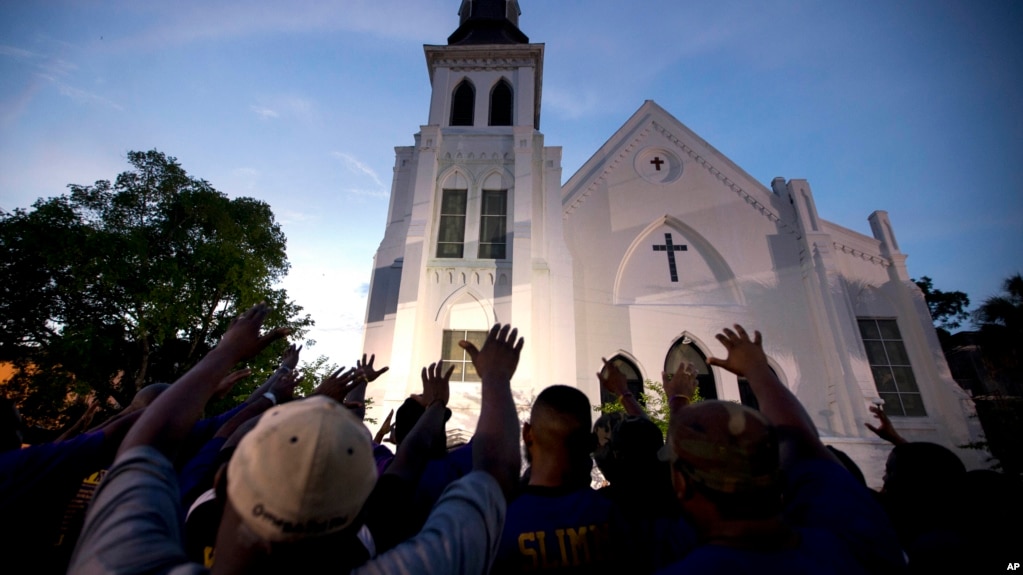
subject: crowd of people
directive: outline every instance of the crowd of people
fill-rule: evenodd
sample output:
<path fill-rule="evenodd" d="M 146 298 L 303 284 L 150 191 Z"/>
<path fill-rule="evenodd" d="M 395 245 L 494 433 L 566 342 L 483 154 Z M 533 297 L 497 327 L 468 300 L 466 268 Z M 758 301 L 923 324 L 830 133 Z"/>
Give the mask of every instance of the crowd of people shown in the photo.
<path fill-rule="evenodd" d="M 248 373 L 231 369 L 289 333 L 262 329 L 269 308 L 261 303 L 237 318 L 215 348 L 175 383 L 145 386 L 122 412 L 90 430 L 81 425 L 52 442 L 23 446 L 18 409 L 6 402 L 0 461 L 0 506 L 6 519 L 0 543 L 8 551 L 6 573 L 523 573 L 887 573 L 969 569 L 1017 563 L 1019 490 L 1012 479 L 991 471 L 969 471 L 947 447 L 904 440 L 878 407 L 873 432 L 894 444 L 880 493 L 871 491 L 851 459 L 823 444 L 807 411 L 769 368 L 760 337 L 737 325 L 717 335 L 728 355 L 707 361 L 747 379 L 759 403 L 757 410 L 730 401 L 693 401 L 697 373 L 689 364 L 663 377 L 672 415 L 666 440 L 614 366 L 606 361 L 598 376 L 604 388 L 619 398 L 627 413 L 594 417 L 588 397 L 573 386 L 551 385 L 538 395 L 521 427 L 510 386 L 525 340 L 509 325 L 494 325 L 481 347 L 461 342 L 480 377 L 482 393 L 477 428 L 468 443 L 452 448 L 445 442 L 451 369 L 438 362 L 421 369 L 422 393 L 411 396 L 374 436 L 363 422 L 365 407 L 347 396 L 387 371 L 365 356 L 351 369 L 332 372 L 306 397 L 295 397 L 299 348 L 289 347 L 275 373 L 242 404 L 216 416 L 201 418 L 208 402 Z M 608 482 L 601 490 L 590 486 L 594 461 Z"/>

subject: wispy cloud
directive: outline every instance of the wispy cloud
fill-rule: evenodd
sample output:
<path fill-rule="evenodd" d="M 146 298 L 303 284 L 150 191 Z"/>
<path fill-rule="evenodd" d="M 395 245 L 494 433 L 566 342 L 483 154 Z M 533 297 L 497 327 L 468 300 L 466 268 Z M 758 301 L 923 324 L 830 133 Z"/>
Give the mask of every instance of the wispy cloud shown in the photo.
<path fill-rule="evenodd" d="M 286 209 L 279 209 L 274 211 L 281 223 L 287 224 L 314 221 L 319 219 L 318 215 Z"/>
<path fill-rule="evenodd" d="M 54 57 L 9 45 L 0 45 L 0 56 L 14 59 L 26 63 L 47 74 L 65 76 L 78 68 L 76 65 L 63 59 Z"/>
<path fill-rule="evenodd" d="M 341 160 L 347 169 L 351 172 L 368 176 L 373 180 L 379 190 L 383 190 L 385 186 L 375 171 L 368 165 L 351 155 L 341 152 L 332 152 L 333 156 Z M 358 193 L 355 189 L 350 191 Z"/>
<path fill-rule="evenodd" d="M 182 8 L 155 4 L 147 7 L 160 26 L 142 30 L 135 36 L 127 38 L 123 42 L 136 45 L 162 45 L 272 33 L 306 33 L 319 30 L 350 31 L 415 43 L 422 43 L 446 36 L 450 31 L 453 15 L 421 0 L 407 0 L 400 3 L 371 0 L 346 0 L 342 2 L 324 2 L 320 0 L 300 0 L 284 3 L 268 0 L 256 0 L 243 5 L 232 2 L 204 2 Z M 396 19 L 395 12 L 400 11 L 403 16 Z"/>
<path fill-rule="evenodd" d="M 263 119 L 274 119 L 279 117 L 279 113 L 272 109 L 260 106 L 252 105 L 249 109 L 254 112 L 258 116 Z"/>
<path fill-rule="evenodd" d="M 348 194 L 376 198 L 388 198 L 389 194 L 385 191 L 381 190 L 370 190 L 364 189 L 350 188 L 345 190 Z"/>
<path fill-rule="evenodd" d="M 104 106 L 119 111 L 124 111 L 123 106 L 105 97 L 95 93 L 75 87 L 66 83 L 54 76 L 40 73 L 37 77 L 48 81 L 54 85 L 60 94 L 82 104 L 92 104 Z"/>
<path fill-rule="evenodd" d="M 257 98 L 257 103 L 250 105 L 249 110 L 263 120 L 272 120 L 289 118 L 303 120 L 308 120 L 313 117 L 316 107 L 312 100 L 303 96 L 292 94 L 283 94 L 285 95 L 268 96 Z"/>

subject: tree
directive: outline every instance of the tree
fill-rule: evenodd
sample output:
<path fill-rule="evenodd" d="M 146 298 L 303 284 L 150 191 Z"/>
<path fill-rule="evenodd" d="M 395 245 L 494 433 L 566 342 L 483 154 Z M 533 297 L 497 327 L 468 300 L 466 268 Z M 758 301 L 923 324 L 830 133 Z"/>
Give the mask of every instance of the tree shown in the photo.
<path fill-rule="evenodd" d="M 1023 305 L 1023 275 L 1018 273 L 1003 281 L 1003 294 L 988 298 L 974 313 L 974 319 L 980 326 L 982 347 L 989 363 L 1018 376 L 1023 356 Z"/>
<path fill-rule="evenodd" d="M 658 427 L 661 431 L 663 436 L 667 437 L 670 420 L 670 411 L 669 400 L 661 382 L 656 382 L 648 379 L 644 382 L 643 386 L 646 391 L 640 393 L 638 397 L 640 404 L 644 406 L 648 416 Z M 621 397 L 617 397 L 614 402 L 607 402 L 600 406 L 594 406 L 594 410 L 603 413 L 625 412 L 625 407 L 621 402 Z M 696 403 L 703 400 L 699 393 L 699 388 L 697 385 L 689 402 Z"/>
<path fill-rule="evenodd" d="M 284 236 L 268 204 L 248 197 L 230 199 L 203 180 L 190 177 L 174 159 L 155 150 L 127 154 L 132 169 L 119 175 L 113 183 L 104 179 L 88 186 L 69 184 L 70 194 L 35 201 L 31 209 L 0 213 L 0 359 L 14 364 L 18 372 L 6 386 L 8 395 L 15 395 L 27 419 L 58 424 L 69 397 L 94 392 L 102 399 L 112 397 L 124 406 L 138 388 L 155 381 L 173 381 L 212 348 L 236 314 L 263 299 L 275 307 L 267 325 L 292 327 L 298 337 L 314 322 L 281 290 L 273 287 L 288 271 Z M 265 361 L 252 364 L 254 380 L 268 373 L 287 344 L 283 340 L 265 352 Z"/>
<path fill-rule="evenodd" d="M 936 327 L 949 331 L 961 327 L 962 323 L 971 317 L 967 309 L 970 304 L 970 300 L 966 293 L 959 291 L 945 292 L 933 287 L 932 279 L 926 275 L 917 280 L 912 280 L 922 291 L 931 314 L 932 320 Z"/>

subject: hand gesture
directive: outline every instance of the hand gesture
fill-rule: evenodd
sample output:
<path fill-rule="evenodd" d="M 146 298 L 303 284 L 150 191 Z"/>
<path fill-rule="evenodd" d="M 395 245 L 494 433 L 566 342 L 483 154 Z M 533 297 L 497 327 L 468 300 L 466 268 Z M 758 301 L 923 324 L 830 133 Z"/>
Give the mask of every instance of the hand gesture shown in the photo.
<path fill-rule="evenodd" d="M 254 306 L 237 317 L 232 323 L 216 347 L 234 357 L 238 362 L 255 356 L 274 341 L 291 333 L 290 328 L 276 328 L 263 335 L 259 335 L 263 324 L 270 311 L 269 305 L 263 302 Z"/>
<path fill-rule="evenodd" d="M 382 444 L 385 440 L 394 443 L 393 438 L 389 437 L 393 428 L 392 422 L 394 414 L 393 408 L 388 414 L 374 438 L 374 442 L 377 444 Z"/>
<path fill-rule="evenodd" d="M 866 427 L 876 434 L 882 439 L 896 445 L 907 442 L 896 430 L 887 415 L 884 411 L 882 406 L 878 405 L 873 405 L 868 408 L 878 421 L 880 425 L 877 428 L 869 423 L 865 423 Z"/>
<path fill-rule="evenodd" d="M 442 374 L 442 360 L 430 365 L 429 368 L 424 367 L 421 372 L 421 376 L 423 384 L 423 393 L 412 397 L 425 408 L 430 406 L 433 402 L 440 402 L 442 406 L 446 406 L 449 400 L 450 393 L 449 380 L 455 366 L 451 366 L 446 372 Z"/>
<path fill-rule="evenodd" d="M 363 353 L 362 360 L 356 362 L 356 368 L 365 379 L 367 383 L 375 380 L 381 375 L 389 370 L 389 366 L 385 366 L 378 370 L 374 370 L 373 365 L 375 358 L 375 354 L 371 355 L 367 361 L 367 355 Z"/>
<path fill-rule="evenodd" d="M 270 392 L 276 397 L 278 404 L 293 400 L 294 394 L 294 389 L 301 380 L 297 371 L 291 371 L 277 377 L 270 386 Z"/>
<path fill-rule="evenodd" d="M 217 385 L 214 395 L 215 398 L 221 399 L 227 396 L 231 391 L 237 382 L 251 375 L 252 371 L 248 367 L 231 373 L 224 377 Z"/>
<path fill-rule="evenodd" d="M 286 371 L 294 371 L 297 365 L 299 358 L 299 354 L 303 346 L 296 347 L 296 344 L 291 344 L 282 356 L 279 366 L 281 368 L 286 368 Z"/>
<path fill-rule="evenodd" d="M 512 329 L 510 325 L 495 324 L 490 331 L 484 343 L 483 348 L 478 350 L 471 342 L 463 340 L 459 342 L 459 346 L 466 350 L 484 384 L 490 380 L 502 380 L 510 382 L 519 361 L 521 351 L 525 340 L 517 337 L 517 329 Z"/>
<path fill-rule="evenodd" d="M 759 331 L 755 331 L 754 340 L 750 339 L 748 333 L 741 325 L 735 324 L 735 331 L 725 328 L 721 334 L 715 336 L 722 343 L 728 352 L 728 356 L 723 360 L 712 356 L 706 361 L 710 365 L 716 365 L 743 377 L 749 377 L 749 374 L 759 369 L 768 368 L 767 358 L 762 348 L 762 337 Z"/>
<path fill-rule="evenodd" d="M 355 367 L 346 371 L 341 367 L 324 379 L 312 393 L 320 395 L 325 395 L 343 404 L 346 397 L 352 390 L 365 383 L 365 379 L 361 377 L 357 377 L 358 373 Z"/>
<path fill-rule="evenodd" d="M 692 399 L 697 387 L 697 378 L 698 372 L 694 365 L 688 362 L 682 362 L 678 367 L 675 373 L 669 377 L 666 372 L 662 372 L 662 382 L 665 393 L 669 399 L 676 396 L 683 396 Z"/>
<path fill-rule="evenodd" d="M 620 397 L 629 391 L 626 376 L 613 364 L 609 362 L 606 358 L 602 358 L 603 364 L 602 370 L 596 374 L 599 382 L 603 388 L 616 397 Z"/>

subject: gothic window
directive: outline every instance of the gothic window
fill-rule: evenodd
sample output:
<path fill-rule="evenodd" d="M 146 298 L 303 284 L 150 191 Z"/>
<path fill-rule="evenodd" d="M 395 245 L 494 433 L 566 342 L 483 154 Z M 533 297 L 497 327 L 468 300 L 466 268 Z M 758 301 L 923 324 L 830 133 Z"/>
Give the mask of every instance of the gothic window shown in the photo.
<path fill-rule="evenodd" d="M 454 92 L 452 102 L 450 126 L 472 126 L 474 122 L 474 114 L 475 92 L 473 85 L 466 79 L 459 83 Z"/>
<path fill-rule="evenodd" d="M 879 396 L 884 400 L 884 409 L 889 415 L 904 416 L 927 416 L 922 400 L 896 320 L 892 319 L 858 318 L 858 324 L 868 360 Z"/>
<path fill-rule="evenodd" d="M 491 93 L 490 98 L 490 118 L 489 125 L 494 126 L 511 126 L 513 118 L 513 93 L 510 85 L 506 80 L 502 79 L 496 84 Z"/>
<path fill-rule="evenodd" d="M 445 330 L 443 335 L 442 348 L 442 357 L 445 372 L 449 367 L 454 367 L 450 380 L 452 382 L 477 382 L 481 381 L 467 352 L 457 344 L 463 339 L 474 344 L 477 349 L 481 349 L 488 335 L 488 331 L 454 330 Z"/>
<path fill-rule="evenodd" d="M 506 253 L 507 203 L 507 190 L 483 190 L 481 200 L 480 228 L 478 259 L 505 259 Z"/>
<path fill-rule="evenodd" d="M 637 366 L 626 358 L 620 355 L 616 355 L 611 359 L 609 363 L 617 368 L 626 378 L 629 390 L 632 392 L 637 401 L 641 401 L 640 394 L 644 392 L 643 379 Z M 612 394 L 601 387 L 601 404 L 615 403 L 616 397 Z"/>
<path fill-rule="evenodd" d="M 438 230 L 436 258 L 462 258 L 463 254 L 465 230 L 467 190 L 461 189 L 443 189 Z"/>
<path fill-rule="evenodd" d="M 738 387 L 740 394 L 740 400 L 741 404 L 756 410 L 759 410 L 759 403 L 754 393 L 748 380 L 743 377 L 738 377 Z"/>
<path fill-rule="evenodd" d="M 672 346 L 665 359 L 664 370 L 670 376 L 681 366 L 683 361 L 693 364 L 697 371 L 697 383 L 700 396 L 704 399 L 718 399 L 715 381 L 706 361 L 706 356 L 687 337 L 683 337 Z"/>

